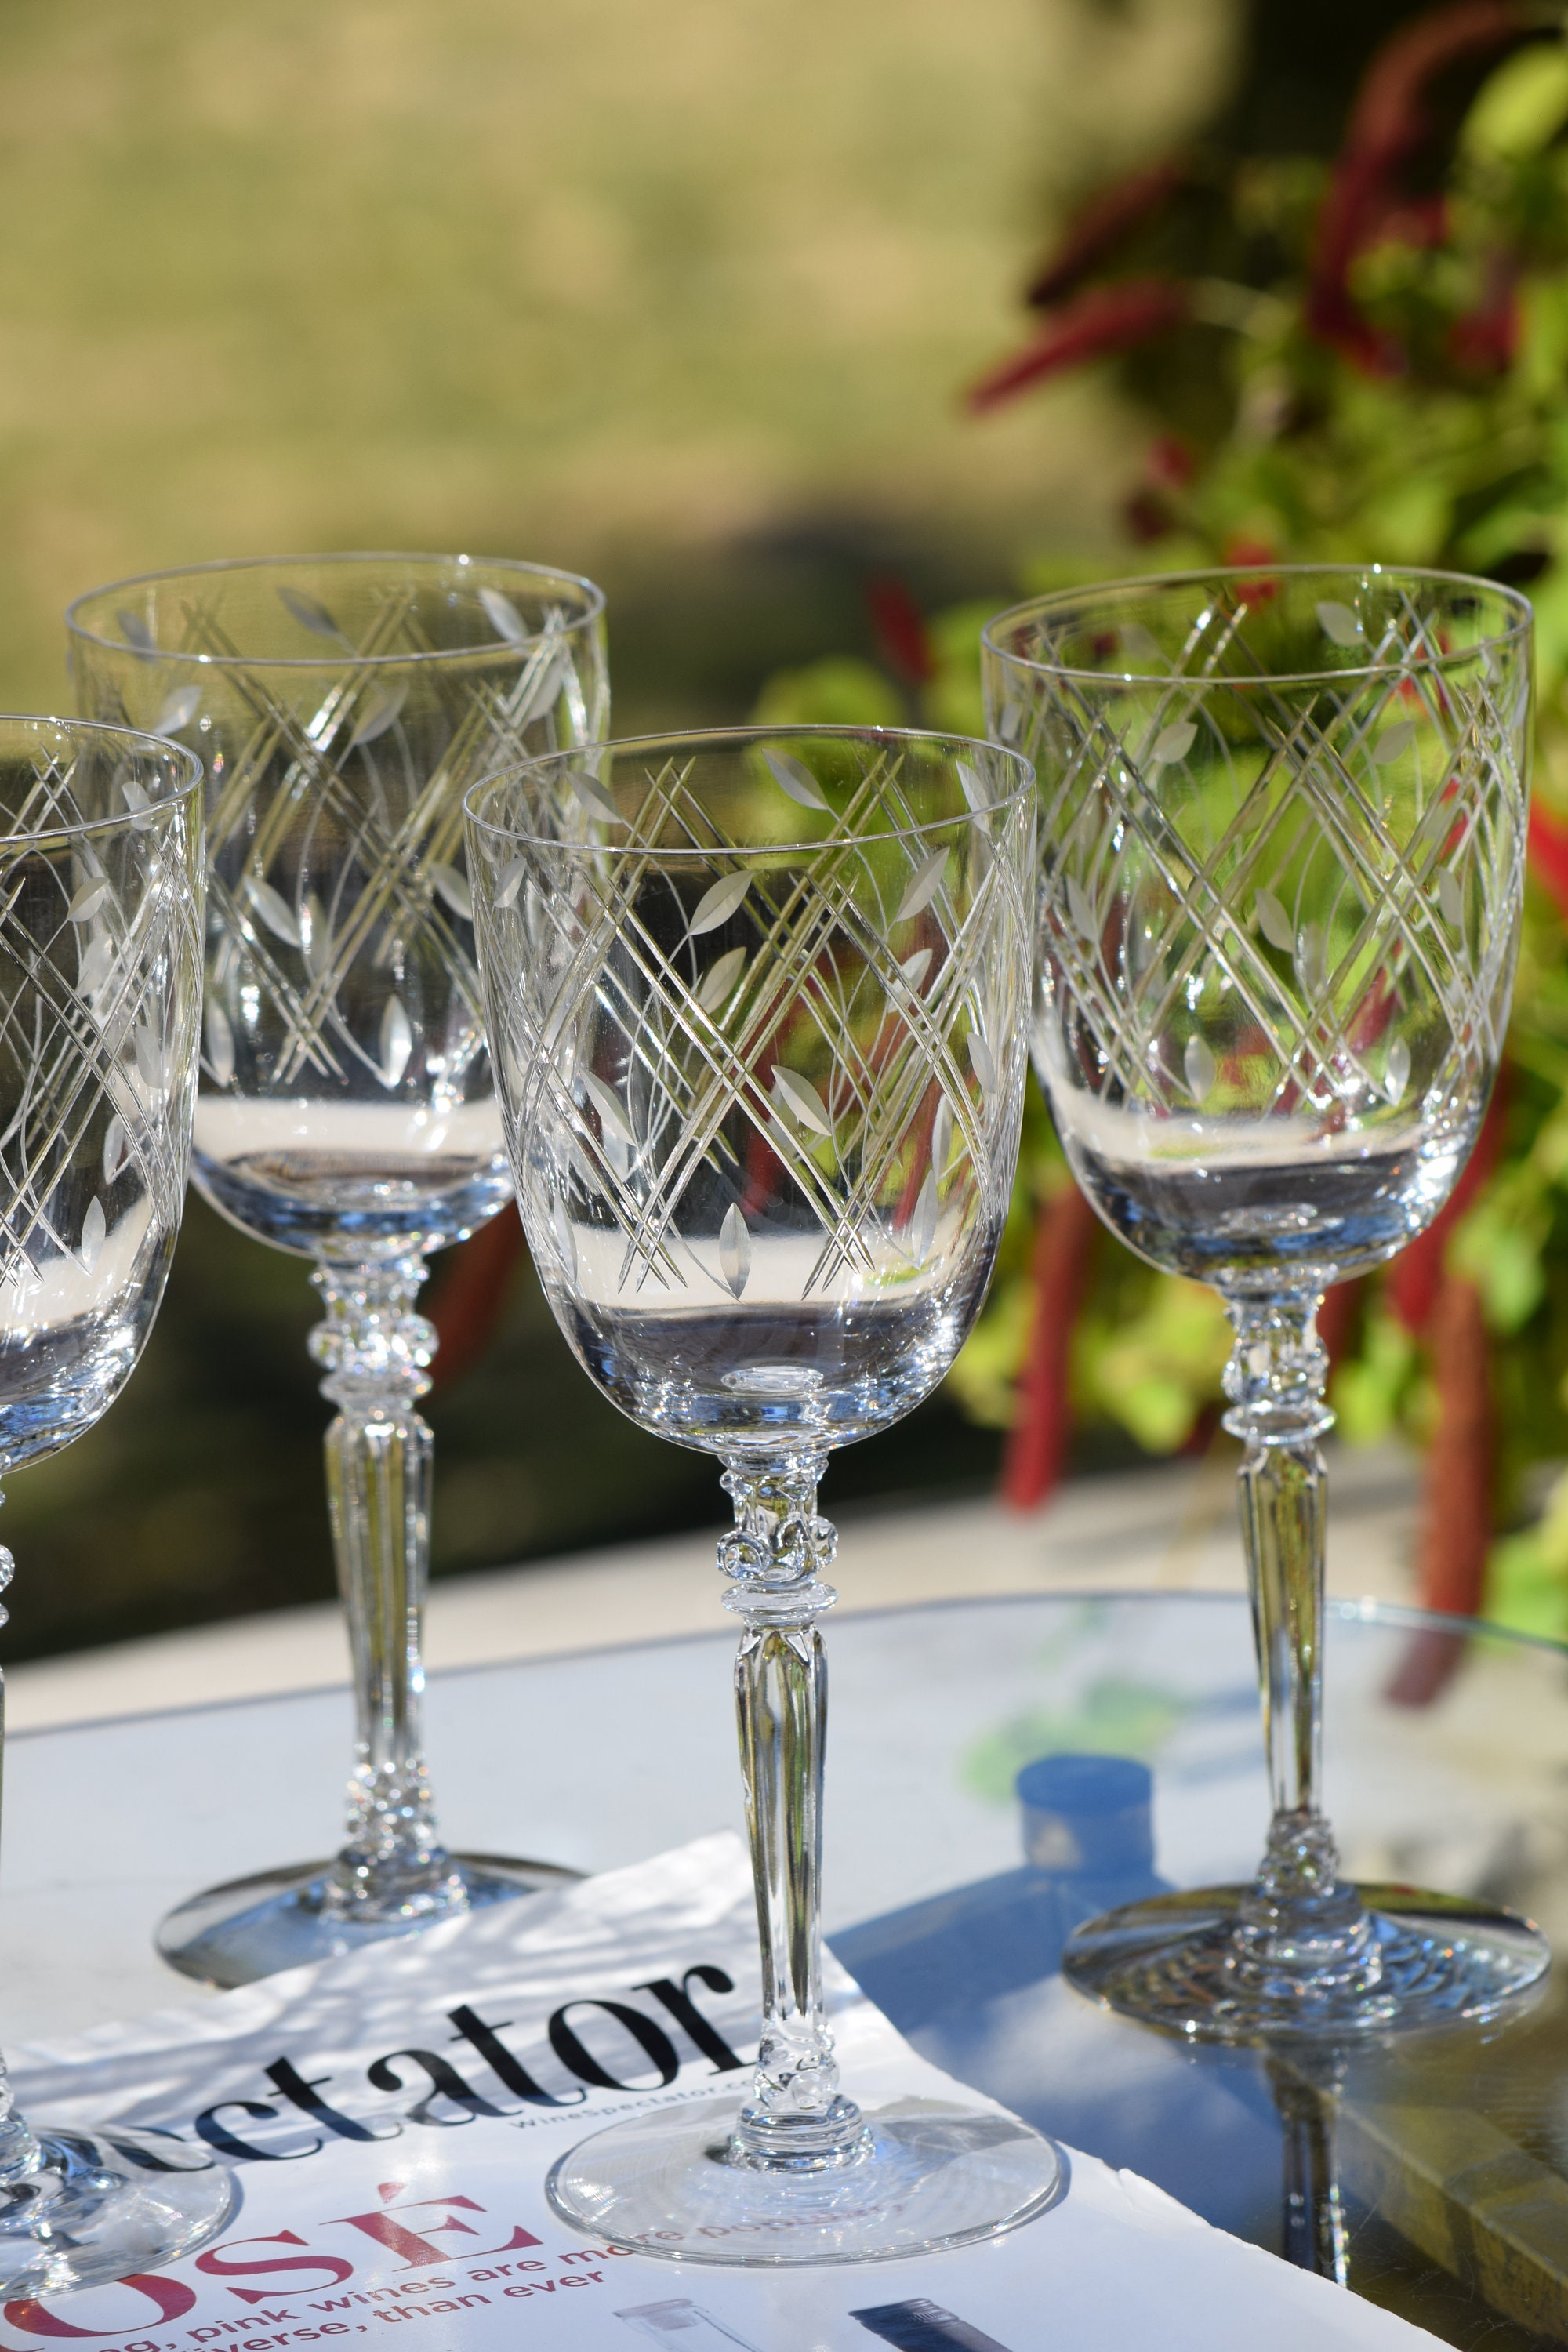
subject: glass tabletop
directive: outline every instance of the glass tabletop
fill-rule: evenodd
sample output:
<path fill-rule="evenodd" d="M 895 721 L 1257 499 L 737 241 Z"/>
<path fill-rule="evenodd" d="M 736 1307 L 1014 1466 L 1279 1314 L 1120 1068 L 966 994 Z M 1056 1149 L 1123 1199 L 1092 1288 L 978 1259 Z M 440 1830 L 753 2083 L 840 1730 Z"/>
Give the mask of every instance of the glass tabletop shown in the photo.
<path fill-rule="evenodd" d="M 1532 2010 L 1505 2026 L 1388 2045 L 1305 2071 L 1257 2053 L 1193 2050 L 1089 2006 L 1056 1973 L 1061 1938 L 1094 1891 L 1025 1867 L 1014 1776 L 1037 1756 L 1084 1749 L 1142 1759 L 1153 1769 L 1154 1874 L 1176 1886 L 1246 1878 L 1258 1853 L 1267 1809 L 1248 1612 L 1241 1596 L 1157 1593 L 1010 1597 L 845 1616 L 827 1633 L 833 1683 L 826 1872 L 827 1928 L 836 1948 L 925 2053 L 1076 2147 L 1145 2174 L 1211 2221 L 1275 2250 L 1321 2261 L 1338 2229 L 1351 2285 L 1459 2345 L 1498 2351 L 1568 2340 L 1568 2005 L 1554 1974 Z M 191 1995 L 151 1954 L 152 1928 L 168 1905 L 208 1881 L 331 1850 L 348 1696 L 333 1689 L 16 1737 L 10 1748 L 0 1979 L 13 2040 L 47 2039 Z M 1568 1653 L 1372 1604 L 1330 1606 L 1326 1633 L 1329 1801 L 1353 1874 L 1500 1899 L 1532 1915 L 1568 1950 Z M 596 1869 L 615 1867 L 740 1819 L 728 1669 L 733 1632 L 433 1675 L 428 1737 L 454 1843 Z"/>

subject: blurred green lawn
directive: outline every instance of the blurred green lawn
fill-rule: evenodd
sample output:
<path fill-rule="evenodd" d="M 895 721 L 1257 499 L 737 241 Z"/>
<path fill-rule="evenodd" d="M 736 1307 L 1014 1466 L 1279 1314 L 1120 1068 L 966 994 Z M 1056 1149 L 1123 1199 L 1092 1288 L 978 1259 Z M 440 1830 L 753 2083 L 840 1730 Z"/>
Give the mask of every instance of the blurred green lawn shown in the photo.
<path fill-rule="evenodd" d="M 69 595 L 121 573 L 228 553 L 351 546 L 462 547 L 564 562 L 607 585 L 619 725 L 743 712 L 769 669 L 865 638 L 858 585 L 868 568 L 897 568 L 929 602 L 1004 587 L 1024 549 L 1103 538 L 1124 455 L 1116 423 L 1082 390 L 978 429 L 958 420 L 957 390 L 1017 333 L 1016 298 L 1054 187 L 1157 148 L 1189 119 L 1221 69 L 1226 22 L 1218 0 L 4 0 L 0 22 L 0 706 L 37 709 L 66 698 L 58 613 Z M 196 1203 L 146 1360 L 100 1429 L 16 1482 L 5 1526 L 23 1570 L 8 1653 L 18 1656 L 322 1593 L 331 1589 L 304 1268 L 231 1234 Z M 437 1402 L 437 1566 L 473 1566 L 718 1514 L 710 1465 L 641 1437 L 591 1393 L 525 1279 L 493 1356 Z M 991 1452 L 939 1402 L 911 1429 L 846 1460 L 833 1491 L 984 1474 Z"/>

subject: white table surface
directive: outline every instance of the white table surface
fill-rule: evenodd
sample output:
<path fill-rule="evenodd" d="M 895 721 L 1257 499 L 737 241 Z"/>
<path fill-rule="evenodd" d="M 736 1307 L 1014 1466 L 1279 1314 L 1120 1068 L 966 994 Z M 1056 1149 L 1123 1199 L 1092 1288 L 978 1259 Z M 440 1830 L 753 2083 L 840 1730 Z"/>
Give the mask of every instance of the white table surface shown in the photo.
<path fill-rule="evenodd" d="M 1016 1814 L 1005 1793 L 1010 1761 L 1064 1746 L 1142 1750 L 1155 1764 L 1157 1866 L 1177 1884 L 1250 1874 L 1264 1829 L 1265 1795 L 1247 1611 L 1238 1596 L 1002 1597 L 850 1617 L 829 1628 L 833 1698 L 828 1773 L 826 1913 L 830 1930 L 1020 1861 Z M 17 1735 L 8 1744 L 0 1902 L 0 2037 L 11 2042 L 68 2032 L 200 1994 L 154 1957 L 150 1938 L 163 1911 L 210 1882 L 324 1854 L 335 1844 L 352 1733 L 348 1693 L 338 1688 Z M 435 1675 L 427 1691 L 428 1748 L 446 1833 L 452 1844 L 558 1861 L 588 1871 L 630 1862 L 741 1818 L 729 1679 L 733 1633 L 716 1634 Z M 1560 1653 L 1501 1639 L 1472 1642 L 1459 1673 L 1429 1708 L 1391 1706 L 1383 1690 L 1410 1633 L 1339 1607 L 1329 1638 L 1329 1795 L 1352 1868 L 1524 1901 L 1551 1930 L 1568 1934 L 1563 1776 L 1568 1769 L 1568 1682 Z"/>

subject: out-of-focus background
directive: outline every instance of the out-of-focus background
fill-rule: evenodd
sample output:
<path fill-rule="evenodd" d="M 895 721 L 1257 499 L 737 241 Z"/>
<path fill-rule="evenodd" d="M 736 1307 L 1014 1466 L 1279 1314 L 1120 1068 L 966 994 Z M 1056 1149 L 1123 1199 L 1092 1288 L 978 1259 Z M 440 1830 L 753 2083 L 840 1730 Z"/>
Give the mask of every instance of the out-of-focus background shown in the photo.
<path fill-rule="evenodd" d="M 380 546 L 517 553 L 591 572 L 609 591 L 616 726 L 744 716 L 771 672 L 838 649 L 870 650 L 864 582 L 889 573 L 935 606 L 1009 585 L 1025 549 L 1110 541 L 1126 431 L 1091 388 L 1069 395 L 1047 435 L 1025 414 L 978 430 L 959 413 L 963 382 L 1015 333 L 1017 286 L 1059 196 L 1094 159 L 1131 160 L 1179 135 L 1214 100 L 1232 32 L 1217 0 L 254 0 L 245 9 L 14 0 L 0 14 L 0 706 L 57 709 L 68 697 L 59 614 L 70 595 L 139 569 L 237 553 Z M 165 1307 L 132 1387 L 94 1433 L 13 1483 L 5 1530 L 25 1568 L 6 1649 L 23 1657 L 331 1591 L 307 1267 L 232 1233 L 194 1196 Z M 484 1362 L 430 1404 L 437 1433 L 437 1573 L 716 1518 L 712 1468 L 624 1424 L 571 1362 L 525 1267 Z M 838 1492 L 990 1476 L 996 1443 L 943 1403 L 887 1445 L 846 1459 Z"/>
<path fill-rule="evenodd" d="M 966 709 L 965 667 L 980 614 L 1052 574 L 1165 568 L 1193 551 L 1321 552 L 1329 524 L 1269 489 L 1201 511 L 1200 490 L 1240 445 L 1273 447 L 1327 411 L 1248 393 L 1242 359 L 1302 297 L 1304 235 L 1367 58 L 1419 7 L 1254 0 L 251 0 L 247 7 L 12 0 L 0 15 L 0 704 L 38 709 L 68 700 L 59 614 L 72 594 L 138 570 L 226 555 L 362 547 L 459 549 L 542 559 L 591 573 L 608 590 L 616 731 L 800 707 L 802 716 Z M 5 1528 L 25 1568 L 7 1652 L 25 1657 L 324 1596 L 331 1590 L 306 1266 L 235 1234 L 193 1198 L 163 1317 L 132 1387 L 95 1433 L 15 1482 Z M 437 1394 L 437 1575 L 707 1523 L 718 1515 L 710 1465 L 638 1434 L 589 1389 L 520 1264 L 486 1353 Z M 1213 1315 L 1187 1286 L 1134 1288 L 1112 1264 L 1083 1308 L 1062 1429 L 1067 1466 L 1125 1463 L 1207 1439 L 1218 1368 Z M 1039 1116 L 994 1318 L 958 1388 L 834 1465 L 833 1501 L 994 1482 L 1041 1284 L 1031 1236 L 1057 1181 Z M 1186 177 L 1147 257 L 1104 236 L 1077 275 L 1110 274 L 1031 330 L 1022 299 L 1044 252 L 1105 191 L 1174 156 Z M 1375 1302 L 1361 1301 L 1348 1349 L 1368 1435 L 1430 1431 L 1433 1375 L 1416 1336 L 1394 1364 Z M 1153 271 L 1196 284 L 1197 354 L 1114 326 Z M 970 414 L 963 393 L 1029 335 L 1044 392 Z M 1425 229 L 1385 203 L 1362 242 L 1420 257 L 1439 246 L 1426 173 Z M 1339 399 L 1394 398 L 1394 375 L 1327 338 Z M 1433 554 L 1394 505 L 1342 551 Z M 1457 121 L 1495 59 L 1460 47 Z M 1555 153 L 1561 112 L 1535 104 L 1536 153 Z M 1121 374 L 1068 362 L 1125 352 Z M 1542 1305 L 1515 1286 L 1516 1329 Z"/>

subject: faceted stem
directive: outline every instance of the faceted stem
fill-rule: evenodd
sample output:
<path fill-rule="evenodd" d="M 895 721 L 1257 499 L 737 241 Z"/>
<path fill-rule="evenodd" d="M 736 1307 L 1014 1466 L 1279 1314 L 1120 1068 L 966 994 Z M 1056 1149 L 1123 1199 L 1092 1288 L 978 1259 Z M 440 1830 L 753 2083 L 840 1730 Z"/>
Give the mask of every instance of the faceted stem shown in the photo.
<path fill-rule="evenodd" d="M 16 2108 L 4 2060 L 0 2058 L 0 2194 L 37 2171 L 42 2160 L 42 2151 L 32 2130 Z M 14 1559 L 8 1549 L 0 1546 L 0 1592 L 9 1586 L 14 1573 Z M 0 1748 L 4 1738 L 4 1683 L 0 1675 Z M 8 1622 L 9 1612 L 0 1606 L 0 1628 Z"/>
<path fill-rule="evenodd" d="M 855 2159 L 866 2143 L 858 2108 L 837 2092 L 837 2065 L 822 2009 L 820 1908 L 823 1780 L 826 1712 L 826 1661 L 816 1621 L 837 1598 L 817 1575 L 831 1566 L 837 1538 L 830 1524 L 816 1513 L 816 1491 L 826 1457 L 805 1452 L 764 1464 L 733 1459 L 722 1482 L 734 1501 L 736 1526 L 720 1543 L 720 1564 L 732 1581 L 724 1603 L 745 1622 L 736 1664 L 737 1717 L 761 1941 L 763 2013 L 757 2067 L 731 2150 L 731 2159 L 766 2170 L 818 2171 Z"/>
<path fill-rule="evenodd" d="M 1318 1440 L 1333 1423 L 1323 1394 L 1329 1363 L 1315 1329 L 1316 1296 L 1227 1299 L 1236 1339 L 1225 1381 L 1231 1402 L 1224 1425 L 1246 1443 L 1237 1481 L 1259 1675 L 1272 1816 L 1268 1847 L 1254 1886 L 1241 1906 L 1236 1942 L 1248 1963 L 1265 1971 L 1313 1978 L 1319 1996 L 1343 1981 L 1367 1982 L 1379 1965 L 1369 1923 L 1354 1886 L 1340 1881 L 1334 1839 L 1320 1804 L 1326 1482 Z"/>
<path fill-rule="evenodd" d="M 350 1268 L 323 1263 L 311 1276 L 327 1307 L 327 1319 L 310 1335 L 311 1354 L 330 1370 L 321 1391 L 341 1408 L 325 1438 L 327 1482 L 340 1588 L 348 1621 L 357 1716 L 357 1763 L 348 1789 L 346 1846 L 336 1859 L 328 1885 L 327 1911 L 368 1924 L 461 1910 L 467 1898 L 438 1836 L 422 1753 L 422 1617 L 427 1579 L 432 1433 L 415 1406 L 427 1390 L 436 1334 L 413 1304 L 426 1269 L 421 1257 Z"/>

